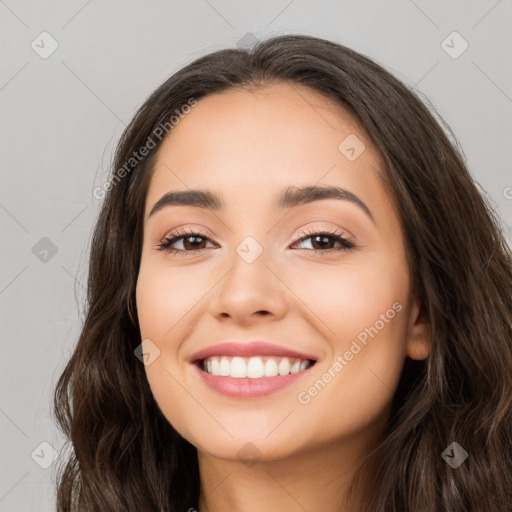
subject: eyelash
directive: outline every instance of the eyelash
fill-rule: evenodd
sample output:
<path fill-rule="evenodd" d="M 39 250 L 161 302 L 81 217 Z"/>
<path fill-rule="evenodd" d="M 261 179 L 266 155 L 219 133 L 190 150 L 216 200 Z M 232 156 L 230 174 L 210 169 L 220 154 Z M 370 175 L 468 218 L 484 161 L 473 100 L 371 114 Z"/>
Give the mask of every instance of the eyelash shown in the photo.
<path fill-rule="evenodd" d="M 330 237 L 336 242 L 341 242 L 341 247 L 330 249 L 294 249 L 299 251 L 314 252 L 323 255 L 348 251 L 355 248 L 355 244 L 346 239 L 339 231 L 329 231 L 329 230 L 310 231 L 306 230 L 301 234 L 305 235 L 295 241 L 293 245 L 306 240 L 311 237 L 324 235 Z M 157 244 L 157 250 L 162 251 L 167 251 L 168 254 L 183 256 L 197 253 L 207 249 L 197 249 L 188 251 L 179 249 L 170 249 L 170 246 L 182 238 L 195 237 L 199 237 L 211 241 L 209 237 L 198 230 L 193 231 L 179 230 L 167 237 Z"/>

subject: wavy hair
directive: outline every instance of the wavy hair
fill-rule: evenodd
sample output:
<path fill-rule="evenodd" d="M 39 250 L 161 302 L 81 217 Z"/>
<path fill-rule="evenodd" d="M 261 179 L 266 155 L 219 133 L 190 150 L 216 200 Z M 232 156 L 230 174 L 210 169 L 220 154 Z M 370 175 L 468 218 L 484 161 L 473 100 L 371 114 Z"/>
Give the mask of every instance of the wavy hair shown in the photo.
<path fill-rule="evenodd" d="M 141 257 L 143 213 L 148 185 L 161 140 L 155 140 L 156 131 L 189 101 L 233 88 L 264 87 L 273 82 L 304 85 L 331 99 L 352 115 L 383 158 L 382 179 L 396 207 L 405 237 L 412 292 L 420 299 L 430 326 L 431 352 L 425 361 L 406 360 L 394 399 L 387 430 L 379 446 L 364 459 L 353 481 L 354 488 L 361 477 L 373 482 L 359 506 L 360 512 L 492 512 L 512 510 L 512 254 L 492 205 L 471 177 L 459 142 L 434 108 L 375 61 L 337 43 L 303 34 L 270 37 L 250 49 L 223 49 L 198 58 L 178 71 L 148 96 L 122 134 L 113 159 L 111 178 L 92 236 L 84 320 L 78 342 L 55 387 L 52 411 L 72 453 L 61 460 L 56 486 L 58 512 L 182 511 L 198 507 L 200 485 L 196 449 L 169 424 L 154 400 L 142 364 L 133 352 L 142 342 L 136 313 L 135 290 Z M 458 468 L 452 468 L 440 454 L 455 441 L 470 454 Z M 126 164 L 151 139 L 156 146 L 126 172 Z"/>

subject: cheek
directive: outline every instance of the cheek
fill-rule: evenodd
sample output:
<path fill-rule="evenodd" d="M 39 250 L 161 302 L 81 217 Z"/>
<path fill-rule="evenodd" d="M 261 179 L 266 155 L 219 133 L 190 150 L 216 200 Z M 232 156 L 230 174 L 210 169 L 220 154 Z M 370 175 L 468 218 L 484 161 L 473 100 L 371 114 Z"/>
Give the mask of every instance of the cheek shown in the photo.
<path fill-rule="evenodd" d="M 209 289 L 208 278 L 207 272 L 195 273 L 189 272 L 178 266 L 173 267 L 162 265 L 161 261 L 153 262 L 143 260 L 138 278 L 136 293 L 137 308 L 142 337 L 154 338 L 162 343 L 166 340 L 173 340 L 182 325 L 187 323 L 187 314 L 200 304 L 201 299 L 205 299 Z"/>
<path fill-rule="evenodd" d="M 329 342 L 332 353 L 318 370 L 314 380 L 305 383 L 298 398 L 307 413 L 307 417 L 317 423 L 317 428 L 327 429 L 324 434 L 335 436 L 341 431 L 357 431 L 369 424 L 385 411 L 395 392 L 404 362 L 407 319 L 408 277 L 399 261 L 394 262 L 390 259 L 375 259 L 370 264 L 351 268 L 347 266 L 334 272 L 332 267 L 319 271 L 299 293 L 308 298 L 307 306 L 316 314 L 311 319 Z"/>
<path fill-rule="evenodd" d="M 329 339 L 333 353 L 343 351 L 358 334 L 362 341 L 372 335 L 364 330 L 375 325 L 381 345 L 398 336 L 405 326 L 405 307 L 408 297 L 408 277 L 400 259 L 376 255 L 364 260 L 349 262 L 343 265 L 319 265 L 312 269 L 311 265 L 298 266 L 284 274 L 283 280 L 293 284 L 293 291 L 308 308 L 302 310 L 305 317 Z M 372 334 L 376 334 L 375 329 L 371 329 Z"/>
<path fill-rule="evenodd" d="M 158 356 L 153 359 L 151 363 L 145 366 L 145 372 L 152 394 L 160 409 L 169 422 L 192 443 L 198 442 L 193 438 L 188 436 L 190 411 L 197 405 L 186 391 L 187 385 L 183 380 L 178 363 L 178 358 L 180 330 L 187 320 L 187 314 L 199 299 L 197 287 L 191 287 L 189 279 L 183 269 L 175 268 L 163 268 L 161 262 L 154 262 L 143 258 L 137 282 L 136 293 L 137 310 L 142 340 L 151 340 L 158 348 Z"/>

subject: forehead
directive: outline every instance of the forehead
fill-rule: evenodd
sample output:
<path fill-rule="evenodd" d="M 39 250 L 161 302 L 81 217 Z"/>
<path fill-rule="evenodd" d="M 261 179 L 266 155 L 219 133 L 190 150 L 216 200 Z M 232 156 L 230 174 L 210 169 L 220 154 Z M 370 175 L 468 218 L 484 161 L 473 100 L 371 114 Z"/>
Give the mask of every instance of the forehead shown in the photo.
<path fill-rule="evenodd" d="M 262 88 L 250 89 L 232 89 L 201 98 L 195 107 L 172 128 L 159 149 L 147 195 L 146 216 L 153 205 L 165 192 L 190 188 L 208 189 L 220 192 L 226 203 L 238 207 L 252 207 L 255 201 L 272 201 L 277 192 L 287 187 L 321 184 L 342 186 L 362 198 L 365 203 L 386 202 L 383 207 L 391 208 L 379 178 L 380 156 L 352 116 L 332 100 L 306 87 L 297 84 L 277 83 Z"/>

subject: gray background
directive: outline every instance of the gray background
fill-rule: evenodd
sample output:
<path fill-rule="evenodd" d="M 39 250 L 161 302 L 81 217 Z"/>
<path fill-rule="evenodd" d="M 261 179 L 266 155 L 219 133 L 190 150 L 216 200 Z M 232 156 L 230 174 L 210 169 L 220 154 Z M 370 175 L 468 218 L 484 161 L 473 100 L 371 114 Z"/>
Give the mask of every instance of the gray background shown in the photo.
<path fill-rule="evenodd" d="M 0 0 L 0 98 L 1 162 L 0 219 L 2 240 L 0 286 L 2 338 L 0 418 L 1 440 L 0 511 L 54 511 L 52 447 L 58 451 L 63 441 L 49 415 L 52 390 L 80 332 L 90 236 L 100 202 L 93 196 L 93 189 L 105 183 L 113 147 L 123 128 L 147 95 L 172 73 L 201 54 L 235 45 L 250 32 L 260 39 L 272 34 L 298 32 L 333 39 L 373 58 L 405 82 L 423 92 L 450 125 L 463 146 L 470 169 L 501 215 L 509 242 L 512 238 L 511 126 L 512 122 L 512 0 L 450 1 L 395 0 L 309 1 L 302 0 L 264 1 L 195 0 L 187 3 L 171 1 L 32 1 Z M 59 46 L 47 59 L 39 55 L 51 49 L 51 39 L 39 35 L 46 30 Z M 449 35 L 456 30 L 470 46 L 455 59 L 465 41 Z"/>

